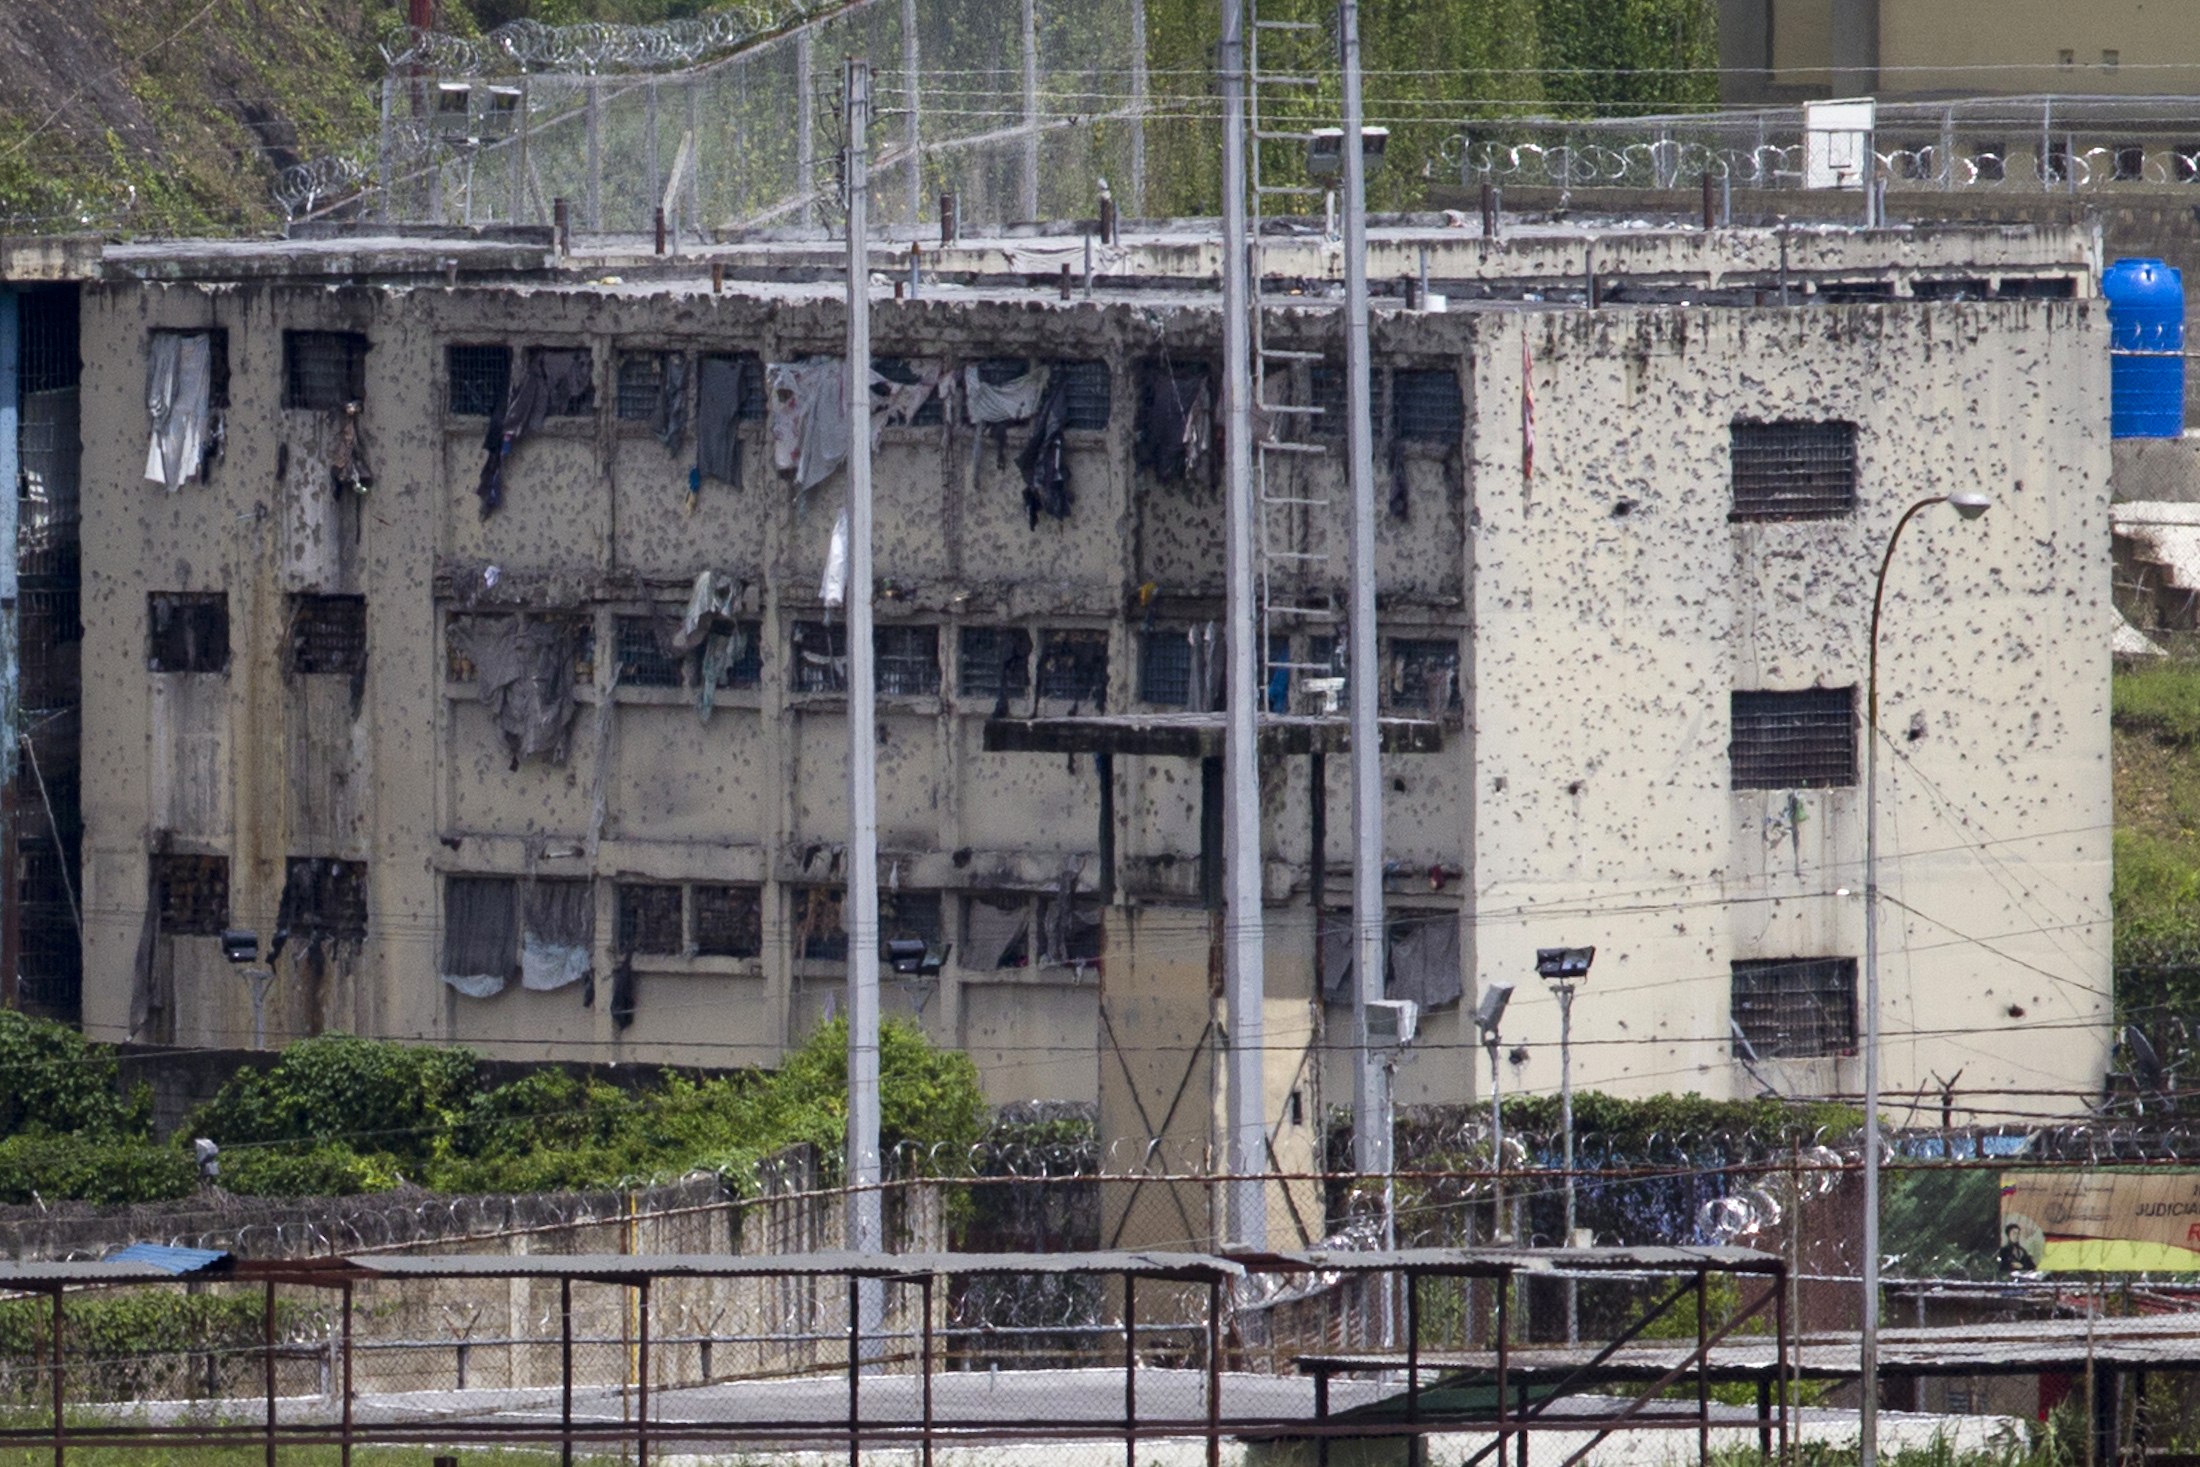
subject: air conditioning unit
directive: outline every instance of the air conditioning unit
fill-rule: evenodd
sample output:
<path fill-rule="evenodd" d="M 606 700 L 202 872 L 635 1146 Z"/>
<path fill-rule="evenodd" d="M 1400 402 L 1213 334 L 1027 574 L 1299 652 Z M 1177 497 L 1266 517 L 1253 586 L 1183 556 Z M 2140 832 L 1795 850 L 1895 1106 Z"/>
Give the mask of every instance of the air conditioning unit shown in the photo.
<path fill-rule="evenodd" d="M 1367 1013 L 1368 1042 L 1374 1046 L 1402 1047 L 1412 1042 L 1417 1034 L 1418 1004 L 1410 1000 L 1379 1000 L 1369 1003 Z"/>

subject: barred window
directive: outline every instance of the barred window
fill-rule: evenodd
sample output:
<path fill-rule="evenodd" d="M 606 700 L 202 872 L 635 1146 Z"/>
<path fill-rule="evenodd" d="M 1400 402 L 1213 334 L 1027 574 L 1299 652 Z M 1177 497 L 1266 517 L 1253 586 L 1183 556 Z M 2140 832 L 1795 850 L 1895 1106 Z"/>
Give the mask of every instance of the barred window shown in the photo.
<path fill-rule="evenodd" d="M 1856 1013 L 1857 964 L 1854 958 L 1791 958 L 1732 962 L 1731 1015 L 1743 1039 L 1760 1058 L 1803 1058 L 1854 1053 L 1857 1042 Z"/>
<path fill-rule="evenodd" d="M 330 410 L 363 400 L 364 366 L 369 344 L 365 337 L 356 333 L 317 331 L 285 331 L 284 336 L 285 385 L 284 407 L 297 409 Z"/>
<path fill-rule="evenodd" d="M 1393 434 L 1405 442 L 1458 443 L 1464 431 L 1464 414 L 1457 373 L 1452 369 L 1398 369 L 1392 373 L 1391 401 Z"/>
<path fill-rule="evenodd" d="M 991 358 L 980 361 L 976 366 L 980 381 L 990 385 L 1006 385 L 1026 375 L 1030 370 L 1031 364 L 1028 358 L 1019 357 L 1015 358 Z"/>
<path fill-rule="evenodd" d="M 366 669 L 366 613 L 364 596 L 299 594 L 292 597 L 290 624 L 289 666 L 294 673 L 356 676 Z"/>
<path fill-rule="evenodd" d="M 1112 412 L 1112 378 L 1107 362 L 1094 360 L 1057 361 L 1052 368 L 1055 378 L 1066 383 L 1067 412 L 1065 428 L 1096 431 L 1107 427 Z"/>
<path fill-rule="evenodd" d="M 678 688 L 683 684 L 683 658 L 663 653 L 658 642 L 655 619 L 644 614 L 617 617 L 618 680 L 622 686 Z"/>
<path fill-rule="evenodd" d="M 451 415 L 488 417 L 499 413 L 509 395 L 512 366 L 512 351 L 507 345 L 454 344 L 447 347 L 448 411 Z"/>
<path fill-rule="evenodd" d="M 719 674 L 718 686 L 727 689 L 756 689 L 761 681 L 761 623 L 754 621 L 739 622 L 731 635 L 737 640 L 732 654 Z"/>
<path fill-rule="evenodd" d="M 1346 437 L 1349 406 L 1347 395 L 1347 377 L 1343 366 L 1318 363 L 1309 368 L 1309 402 L 1319 411 L 1313 415 L 1309 432 L 1314 437 L 1341 441 Z M 1378 429 L 1390 411 L 1392 374 L 1379 369 L 1370 369 L 1370 424 Z"/>
<path fill-rule="evenodd" d="M 931 696 L 940 692 L 937 627 L 894 624 L 875 627 L 874 638 L 876 692 L 892 696 Z"/>
<path fill-rule="evenodd" d="M 700 955 L 751 958 L 761 955 L 761 890 L 755 886 L 697 885 L 691 888 L 694 908 L 695 950 Z"/>
<path fill-rule="evenodd" d="M 1103 631 L 1051 630 L 1044 634 L 1039 665 L 1039 692 L 1041 697 L 1089 704 L 1097 711 L 1105 703 L 1108 675 L 1108 634 Z"/>
<path fill-rule="evenodd" d="M 528 349 L 527 357 L 530 368 L 539 365 L 549 391 L 545 406 L 545 416 L 587 417 L 594 413 L 596 402 L 592 352 L 586 347 L 536 347 Z"/>
<path fill-rule="evenodd" d="M 2006 180 L 2007 145 L 2002 140 L 1973 144 L 1971 161 L 1976 180 L 1983 183 L 1998 183 Z"/>
<path fill-rule="evenodd" d="M 621 953 L 649 955 L 679 955 L 685 951 L 682 887 L 676 884 L 624 883 L 616 884 L 617 944 Z"/>
<path fill-rule="evenodd" d="M 845 622 L 832 623 L 797 621 L 792 630 L 791 682 L 793 691 L 799 694 L 844 693 L 847 687 L 847 631 Z"/>
<path fill-rule="evenodd" d="M 1461 708 L 1459 644 L 1456 639 L 1421 639 L 1393 638 L 1389 645 L 1388 673 L 1383 690 L 1382 704 L 1391 709 L 1440 713 Z"/>
<path fill-rule="evenodd" d="M 445 627 L 445 670 L 447 679 L 454 682 L 474 682 L 479 675 L 471 652 L 478 638 L 502 636 L 504 624 L 514 620 L 507 614 L 450 614 Z M 593 680 L 595 648 L 593 620 L 587 614 L 549 613 L 532 616 L 530 620 L 563 627 L 572 648 L 574 682 L 585 685 Z"/>
<path fill-rule="evenodd" d="M 901 357 L 879 357 L 872 360 L 872 371 L 885 382 L 899 386 L 915 384 L 920 379 L 917 370 L 911 362 Z M 934 391 L 907 420 L 909 426 L 938 425 L 944 421 L 943 407 L 938 393 Z"/>
<path fill-rule="evenodd" d="M 616 399 L 616 415 L 619 419 L 647 421 L 654 417 L 665 374 L 665 356 L 661 353 L 625 353 L 620 357 L 617 374 Z"/>
<path fill-rule="evenodd" d="M 189 467 L 196 482 L 209 482 L 211 471 L 225 444 L 224 417 L 229 406 L 230 372 L 228 353 L 228 333 L 225 328 L 181 329 L 155 328 L 152 337 L 203 337 L 207 343 L 209 431 L 202 432 L 199 462 Z M 30 323 L 26 317 L 26 349 L 24 353 L 24 391 L 37 392 L 76 386 L 73 374 L 63 381 L 50 359 L 61 354 L 57 351 L 42 353 L 31 350 Z M 68 367 L 72 373 L 78 364 L 74 313 L 69 316 L 70 332 L 65 348 Z"/>
<path fill-rule="evenodd" d="M 289 858 L 280 906 L 279 926 L 295 937 L 309 938 L 317 936 L 358 941 L 366 936 L 368 921 L 366 863 L 318 857 Z"/>
<path fill-rule="evenodd" d="M 1855 689 L 1851 687 L 1786 691 L 1734 691 L 1731 700 L 1732 742 L 1730 748 L 1731 784 L 1734 789 L 1775 789 L 1850 787 L 1856 784 Z"/>
<path fill-rule="evenodd" d="M 2116 181 L 2141 181 L 2145 176 L 2146 150 L 2143 145 L 2126 144 L 2115 146 L 2113 154 L 2113 176 Z"/>
<path fill-rule="evenodd" d="M 843 889 L 835 887 L 804 887 L 793 891 L 795 946 L 799 958 L 815 961 L 844 961 L 847 956 L 847 936 L 843 926 Z"/>
<path fill-rule="evenodd" d="M 1191 701 L 1192 651 L 1190 640 L 1182 628 L 1153 630 L 1142 635 L 1140 654 L 1140 698 L 1144 703 L 1173 707 L 1187 707 Z"/>
<path fill-rule="evenodd" d="M 924 941 L 930 950 L 939 951 L 944 935 L 942 894 L 936 892 L 890 891 L 880 893 L 880 932 L 882 940 L 915 939 Z"/>
<path fill-rule="evenodd" d="M 1020 698 L 1030 691 L 1030 635 L 1019 627 L 962 627 L 958 663 L 958 691 L 962 697 L 972 699 Z"/>
<path fill-rule="evenodd" d="M 152 593 L 148 598 L 150 671 L 165 673 L 219 673 L 227 670 L 230 655 L 228 611 L 225 592 L 205 593 Z"/>
<path fill-rule="evenodd" d="M 173 935 L 218 935 L 229 925 L 229 863 L 225 856 L 160 852 L 151 857 L 153 897 L 161 932 Z"/>
<path fill-rule="evenodd" d="M 1840 421 L 1778 421 L 1774 422 L 1735 422 L 1730 429 L 1732 492 L 1731 519 L 1739 521 L 1823 519 L 1851 514 L 1857 502 L 1857 448 L 1855 423 Z"/>
<path fill-rule="evenodd" d="M 706 374 L 713 375 L 720 369 L 715 364 L 731 364 L 739 369 L 739 395 L 735 414 L 736 420 L 761 421 L 767 416 L 767 404 L 763 364 L 760 357 L 753 353 L 740 354 L 713 354 L 702 357 L 698 371 L 699 382 Z"/>

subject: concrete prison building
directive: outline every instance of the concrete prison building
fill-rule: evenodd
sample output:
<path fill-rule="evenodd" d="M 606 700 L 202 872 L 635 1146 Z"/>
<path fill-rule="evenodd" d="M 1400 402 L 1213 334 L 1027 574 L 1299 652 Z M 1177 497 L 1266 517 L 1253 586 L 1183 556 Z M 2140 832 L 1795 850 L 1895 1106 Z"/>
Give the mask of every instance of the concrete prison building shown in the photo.
<path fill-rule="evenodd" d="M 1464 1100 L 1481 1089 L 1470 1007 L 1485 982 L 1521 985 L 1504 1030 L 1508 1086 L 1556 1086 L 1557 1011 L 1534 977 L 1539 944 L 1597 945 L 1575 1024 L 1577 1082 L 1624 1093 L 1858 1092 L 1862 714 L 1874 577 L 1896 517 L 1923 495 L 1988 492 L 1985 519 L 1921 518 L 1890 567 L 1881 654 L 1887 1089 L 1898 1095 L 1957 1072 L 1987 1111 L 2070 1108 L 2101 1079 L 2110 1045 L 2108 373 L 2095 263 L 2076 230 L 1543 231 L 1488 243 L 1453 228 L 1379 229 L 1371 274 L 1393 292 L 1425 262 L 1448 311 L 1386 297 L 1374 320 L 1382 661 L 1362 673 L 1339 655 L 1346 552 L 1338 255 L 1317 236 L 1264 254 L 1297 296 L 1271 313 L 1269 400 L 1323 411 L 1263 414 L 1274 603 L 1262 760 L 1269 1098 L 1280 1161 L 1311 1163 L 1322 1107 L 1349 1099 L 1346 947 L 1315 922 L 1350 905 L 1345 680 L 1382 680 L 1392 991 L 1427 1010 L 1397 1073 L 1401 1101 Z M 837 1009 L 844 977 L 845 619 L 827 595 L 848 425 L 837 404 L 844 312 L 830 245 L 725 245 L 721 293 L 702 264 L 472 239 L 111 246 L 82 296 L 85 1026 L 94 1037 L 199 1046 L 252 1042 L 254 989 L 223 955 L 224 928 L 253 928 L 273 966 L 260 1021 L 268 1042 L 326 1030 L 464 1043 L 501 1056 L 767 1066 Z M 885 1002 L 976 1059 L 993 1098 L 1099 1101 L 1109 1135 L 1206 1145 L 1217 1088 L 1222 556 L 1215 244 L 1160 236 L 1100 251 L 1093 288 L 1056 289 L 1081 240 L 1045 236 L 931 252 L 915 299 L 876 290 L 877 670 L 885 928 L 904 945 Z"/>

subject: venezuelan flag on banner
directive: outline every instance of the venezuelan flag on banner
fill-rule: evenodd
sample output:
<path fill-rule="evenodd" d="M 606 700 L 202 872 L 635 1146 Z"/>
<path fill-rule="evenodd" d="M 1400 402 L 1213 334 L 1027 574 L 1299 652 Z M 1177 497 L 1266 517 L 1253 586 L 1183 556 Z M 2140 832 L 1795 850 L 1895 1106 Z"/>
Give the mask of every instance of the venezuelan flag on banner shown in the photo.
<path fill-rule="evenodd" d="M 2200 1170 L 2138 1167 L 2077 1172 L 2004 1172 L 2000 1196 L 2004 1238 L 2012 1226 L 2042 1273 L 2200 1272 Z"/>

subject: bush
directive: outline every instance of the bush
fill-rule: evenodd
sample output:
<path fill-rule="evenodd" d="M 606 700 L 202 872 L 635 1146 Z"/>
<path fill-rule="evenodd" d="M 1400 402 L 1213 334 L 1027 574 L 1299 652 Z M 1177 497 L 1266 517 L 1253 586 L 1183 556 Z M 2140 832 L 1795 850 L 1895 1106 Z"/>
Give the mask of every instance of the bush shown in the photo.
<path fill-rule="evenodd" d="M 2200 738 L 2200 664 L 2174 659 L 2163 659 L 2118 670 L 2112 682 L 2112 712 L 2115 725 L 2128 731 L 2147 732 L 2166 742 L 2186 745 Z"/>
<path fill-rule="evenodd" d="M 29 1132 L 0 1139 L 0 1202 L 23 1204 L 72 1198 L 106 1205 L 174 1199 L 191 1195 L 198 1183 L 195 1163 L 180 1151 L 144 1140 L 94 1135 L 55 1136 Z"/>
<path fill-rule="evenodd" d="M 270 1070 L 241 1070 L 192 1118 L 191 1129 L 225 1144 L 342 1142 L 366 1152 L 382 1153 L 420 1170 L 476 1091 L 479 1062 L 465 1049 L 407 1045 L 331 1034 L 292 1043 Z"/>
<path fill-rule="evenodd" d="M 120 1091 L 118 1063 L 111 1047 L 88 1044 L 80 1033 L 62 1024 L 0 1009 L 0 1136 L 25 1133 L 150 1138 L 151 1091 L 139 1086 L 126 1100 Z"/>

